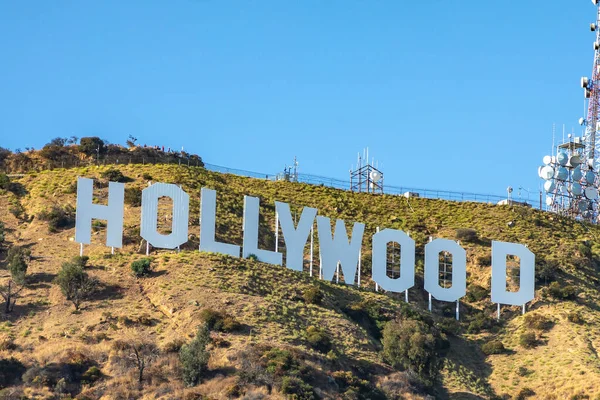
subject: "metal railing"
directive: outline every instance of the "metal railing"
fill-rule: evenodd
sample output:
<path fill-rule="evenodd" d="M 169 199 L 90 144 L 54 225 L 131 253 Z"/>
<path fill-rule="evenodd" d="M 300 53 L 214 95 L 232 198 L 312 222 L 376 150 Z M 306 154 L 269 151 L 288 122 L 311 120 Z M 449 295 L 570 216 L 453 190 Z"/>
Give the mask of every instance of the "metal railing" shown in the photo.
<path fill-rule="evenodd" d="M 496 204 L 501 201 L 507 199 L 507 197 L 498 195 L 467 192 L 460 192 L 399 186 L 384 185 L 384 193 L 394 195 L 402 195 L 408 192 L 412 194 L 417 194 L 421 198 L 438 199 L 454 201 L 466 201 L 488 203 Z M 314 185 L 320 185 L 345 190 L 350 190 L 350 182 L 339 179 L 308 174 L 303 174 L 299 173 L 297 180 L 299 182 Z M 234 169 L 217 165 L 205 163 L 205 168 L 211 171 L 268 180 L 277 180 L 280 174 L 268 174 L 238 169 Z M 524 201 L 520 199 L 512 201 Z M 537 208 L 535 204 L 531 205 Z"/>

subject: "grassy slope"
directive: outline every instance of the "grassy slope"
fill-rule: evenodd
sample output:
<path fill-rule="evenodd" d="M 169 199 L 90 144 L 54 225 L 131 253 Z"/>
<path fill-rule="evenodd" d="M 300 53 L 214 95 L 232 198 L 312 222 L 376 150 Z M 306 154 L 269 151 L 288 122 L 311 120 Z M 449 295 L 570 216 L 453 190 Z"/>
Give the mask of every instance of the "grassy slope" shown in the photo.
<path fill-rule="evenodd" d="M 304 289 L 315 282 L 306 275 L 269 265 L 196 252 L 198 229 L 198 202 L 200 186 L 218 190 L 217 237 L 241 245 L 243 194 L 261 197 L 261 229 L 265 247 L 273 248 L 274 200 L 319 208 L 320 215 L 367 223 L 362 262 L 368 272 L 370 260 L 370 238 L 377 226 L 407 230 L 417 242 L 417 253 L 421 252 L 428 236 L 454 238 L 456 228 L 475 228 L 481 239 L 478 243 L 463 243 L 468 255 L 468 281 L 489 287 L 490 268 L 477 265 L 477 257 L 491 253 L 491 239 L 527 244 L 539 259 L 557 260 L 562 268 L 561 280 L 576 284 L 581 292 L 576 302 L 553 302 L 538 291 L 531 308 L 552 318 L 555 326 L 540 335 L 547 344 L 528 350 L 518 346 L 518 336 L 524 329 L 518 309 L 504 308 L 503 320 L 507 321 L 497 333 L 472 335 L 464 333 L 453 339 L 440 397 L 468 398 L 469 393 L 486 398 L 492 393 L 515 395 L 522 387 L 530 387 L 540 397 L 564 398 L 580 392 L 600 397 L 600 362 L 595 351 L 600 345 L 596 264 L 578 253 L 578 244 L 585 240 L 592 240 L 594 257 L 600 254 L 599 229 L 549 214 L 522 208 L 422 199 L 407 200 L 401 197 L 354 194 L 328 188 L 282 182 L 269 182 L 213 173 L 197 168 L 137 165 L 120 167 L 124 174 L 134 180 L 128 186 L 146 186 L 142 173 L 150 173 L 155 181 L 181 184 L 191 197 L 190 251 L 179 253 L 160 251 L 155 253 L 156 272 L 152 278 L 137 281 L 128 274 L 129 263 L 140 256 L 135 253 L 139 243 L 129 244 L 114 257 L 106 257 L 110 250 L 102 246 L 103 234 L 99 232 L 85 252 L 91 256 L 92 274 L 98 276 L 108 287 L 79 314 L 71 314 L 71 307 L 49 281 L 64 261 L 78 253 L 78 245 L 72 241 L 73 229 L 49 235 L 43 222 L 20 223 L 5 211 L 15 196 L 8 193 L 0 196 L 0 214 L 11 230 L 9 241 L 31 245 L 35 258 L 31 267 L 35 282 L 20 303 L 11 322 L 2 324 L 1 330 L 14 336 L 18 345 L 17 356 L 27 362 L 53 359 L 68 348 L 80 347 L 102 359 L 111 355 L 109 341 L 85 345 L 81 335 L 105 331 L 110 338 L 118 338 L 126 331 L 148 335 L 161 344 L 194 333 L 199 311 L 206 306 L 229 310 L 247 327 L 243 333 L 223 336 L 232 344 L 229 348 L 215 348 L 211 361 L 212 368 L 223 371 L 199 389 L 216 397 L 232 379 L 228 369 L 236 366 L 236 352 L 251 343 L 276 343 L 294 346 L 304 352 L 317 369 L 328 370 L 327 359 L 306 347 L 304 335 L 306 325 L 327 327 L 348 366 L 360 363 L 384 376 L 389 372 L 377 353 L 379 344 L 364 329 L 347 318 L 342 309 L 344 304 L 369 297 L 393 310 L 401 300 L 372 292 L 320 282 L 327 295 L 324 306 L 306 305 L 299 299 Z M 77 176 L 98 177 L 103 168 L 87 168 L 46 172 L 26 176 L 19 181 L 29 193 L 20 200 L 29 215 L 34 215 L 53 203 L 75 205 L 75 196 L 70 189 Z M 507 355 L 483 357 L 478 345 L 493 337 L 500 339 L 510 351 Z M 467 321 L 480 310 L 492 316 L 495 308 L 487 299 L 477 303 L 462 303 L 462 318 Z M 117 378 L 109 357 L 103 372 L 114 378 L 105 380 L 103 385 L 125 391 L 126 378 Z M 126 232 L 133 233 L 139 225 L 139 208 L 126 207 Z M 422 279 L 418 279 L 417 286 L 411 290 L 411 304 L 426 309 L 426 295 L 422 289 Z M 132 319 L 147 316 L 154 320 L 152 326 L 119 324 L 118 315 Z M 581 310 L 586 323 L 578 326 L 566 320 L 567 311 Z M 183 392 L 182 383 L 156 381 L 151 388 L 156 394 L 165 384 Z M 434 313 L 441 316 L 445 304 L 436 302 Z M 529 373 L 520 377 L 518 367 L 526 367 Z M 364 277 L 363 284 L 371 289 L 374 283 Z M 101 200 L 106 197 L 106 188 L 97 191 Z M 417 270 L 422 264 L 422 254 L 417 254 Z M 176 368 L 164 359 L 165 369 Z"/>

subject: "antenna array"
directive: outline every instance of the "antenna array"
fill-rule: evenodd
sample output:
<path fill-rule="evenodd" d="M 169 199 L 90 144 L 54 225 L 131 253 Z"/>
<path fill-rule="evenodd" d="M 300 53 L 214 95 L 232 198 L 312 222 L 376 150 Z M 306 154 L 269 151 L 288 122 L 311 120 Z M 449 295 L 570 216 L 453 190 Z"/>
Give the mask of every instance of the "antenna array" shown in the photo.
<path fill-rule="evenodd" d="M 600 183 L 597 171 L 600 171 L 600 161 L 597 157 L 600 153 L 600 13 L 599 0 L 591 0 L 596 8 L 596 22 L 590 25 L 590 30 L 595 33 L 592 78 L 581 77 L 581 86 L 584 91 L 584 100 L 587 104 L 587 115 L 579 119 L 579 124 L 583 126 L 585 131 L 582 137 L 578 137 L 573 134 L 568 134 L 568 140 L 564 140 L 564 127 L 563 130 L 563 142 L 552 149 L 552 155 L 543 157 L 544 166 L 539 167 L 538 175 L 545 180 L 544 187 L 546 194 L 546 202 L 547 210 L 594 223 L 599 223 L 598 188 Z"/>

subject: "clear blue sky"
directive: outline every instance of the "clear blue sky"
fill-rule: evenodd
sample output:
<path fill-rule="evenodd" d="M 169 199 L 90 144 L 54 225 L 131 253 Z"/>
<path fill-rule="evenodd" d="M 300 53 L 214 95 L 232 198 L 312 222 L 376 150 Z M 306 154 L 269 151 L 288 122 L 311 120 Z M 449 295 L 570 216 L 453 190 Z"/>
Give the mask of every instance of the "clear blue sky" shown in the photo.
<path fill-rule="evenodd" d="M 297 155 L 302 172 L 346 179 L 358 152 L 367 146 L 383 168 L 387 184 L 502 194 L 508 185 L 538 190 L 537 167 L 552 145 L 552 123 L 580 132 L 577 121 L 583 112 L 583 95 L 578 83 L 581 75 L 591 75 L 594 37 L 588 26 L 595 18 L 595 9 L 589 0 L 510 1 L 448 0 L 326 0 L 255 1 L 179 0 L 173 1 L 143 0 L 137 1 L 0 1 L 0 146 L 11 148 L 41 147 L 53 137 L 97 135 L 122 145 L 130 133 L 149 145 L 163 145 L 198 153 L 206 162 L 268 173 L 278 172 Z"/>

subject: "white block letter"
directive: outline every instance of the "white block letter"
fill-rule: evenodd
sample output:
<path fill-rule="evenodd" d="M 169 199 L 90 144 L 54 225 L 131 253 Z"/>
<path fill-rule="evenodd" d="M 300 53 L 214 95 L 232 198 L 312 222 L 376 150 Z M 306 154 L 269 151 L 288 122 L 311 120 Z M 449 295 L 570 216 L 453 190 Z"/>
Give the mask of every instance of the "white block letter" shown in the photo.
<path fill-rule="evenodd" d="M 154 248 L 160 248 L 173 249 L 187 242 L 188 238 L 189 198 L 188 194 L 175 184 L 157 183 L 145 188 L 142 192 L 141 230 L 141 236 L 151 244 Z M 172 213 L 173 217 L 171 233 L 167 235 L 160 234 L 157 230 L 158 204 L 159 198 L 164 196 L 172 199 Z"/>
<path fill-rule="evenodd" d="M 109 187 L 108 202 L 106 206 L 97 204 L 93 204 L 93 179 L 83 178 L 78 177 L 77 190 L 76 226 L 75 241 L 79 243 L 89 244 L 91 240 L 91 227 L 92 219 L 101 219 L 107 221 L 106 241 L 106 245 L 111 247 L 122 248 L 123 225 L 124 205 L 124 183 L 109 182 Z"/>
<path fill-rule="evenodd" d="M 372 273 L 373 279 L 382 289 L 393 292 L 400 293 L 405 291 L 414 286 L 415 280 L 415 241 L 405 233 L 401 231 L 393 229 L 385 229 L 373 235 L 372 262 Z M 397 242 L 401 248 L 401 252 L 400 277 L 393 279 L 387 276 L 387 244 L 391 242 Z"/>
<path fill-rule="evenodd" d="M 244 196 L 244 209 L 243 213 L 244 217 L 243 224 L 243 257 L 246 258 L 252 254 L 253 254 L 257 257 L 259 261 L 276 265 L 282 265 L 282 257 L 281 253 L 260 249 L 258 248 L 259 218 L 259 197 Z"/>
<path fill-rule="evenodd" d="M 226 254 L 235 257 L 240 257 L 240 246 L 215 241 L 216 209 L 216 191 L 211 189 L 201 188 L 201 214 L 200 225 L 201 225 L 199 250 L 202 251 Z"/>
<path fill-rule="evenodd" d="M 439 300 L 451 302 L 457 301 L 466 294 L 466 251 L 454 241 L 446 239 L 437 239 L 425 245 L 425 270 L 424 274 L 425 282 L 424 286 L 426 291 L 430 293 L 435 298 Z M 450 288 L 444 288 L 439 285 L 439 254 L 444 251 L 448 252 L 452 254 L 452 282 Z"/>
<path fill-rule="evenodd" d="M 279 216 L 279 220 L 282 230 L 285 242 L 286 252 L 286 267 L 293 270 L 299 271 L 303 271 L 304 252 L 304 248 L 307 242 L 310 231 L 317 213 L 317 209 L 308 207 L 304 207 L 297 228 L 294 227 L 289 205 L 287 203 L 275 202 L 276 210 Z"/>
<path fill-rule="evenodd" d="M 336 271 L 338 262 L 340 262 L 344 276 L 344 282 L 347 284 L 353 284 L 356 278 L 357 268 L 364 230 L 364 224 L 354 222 L 351 241 L 349 244 L 345 224 L 343 220 L 337 219 L 336 224 L 334 237 L 332 238 L 330 219 L 322 216 L 318 216 L 317 221 L 320 249 L 320 255 L 322 266 L 322 273 L 325 280 L 332 280 Z"/>
<path fill-rule="evenodd" d="M 511 305 L 521 306 L 534 299 L 535 285 L 535 255 L 528 249 L 524 246 L 520 244 L 492 241 L 492 268 L 491 301 L 495 303 Z M 518 292 L 509 292 L 506 290 L 507 274 L 507 268 L 506 263 L 507 255 L 519 256 L 520 262 L 520 283 Z"/>

